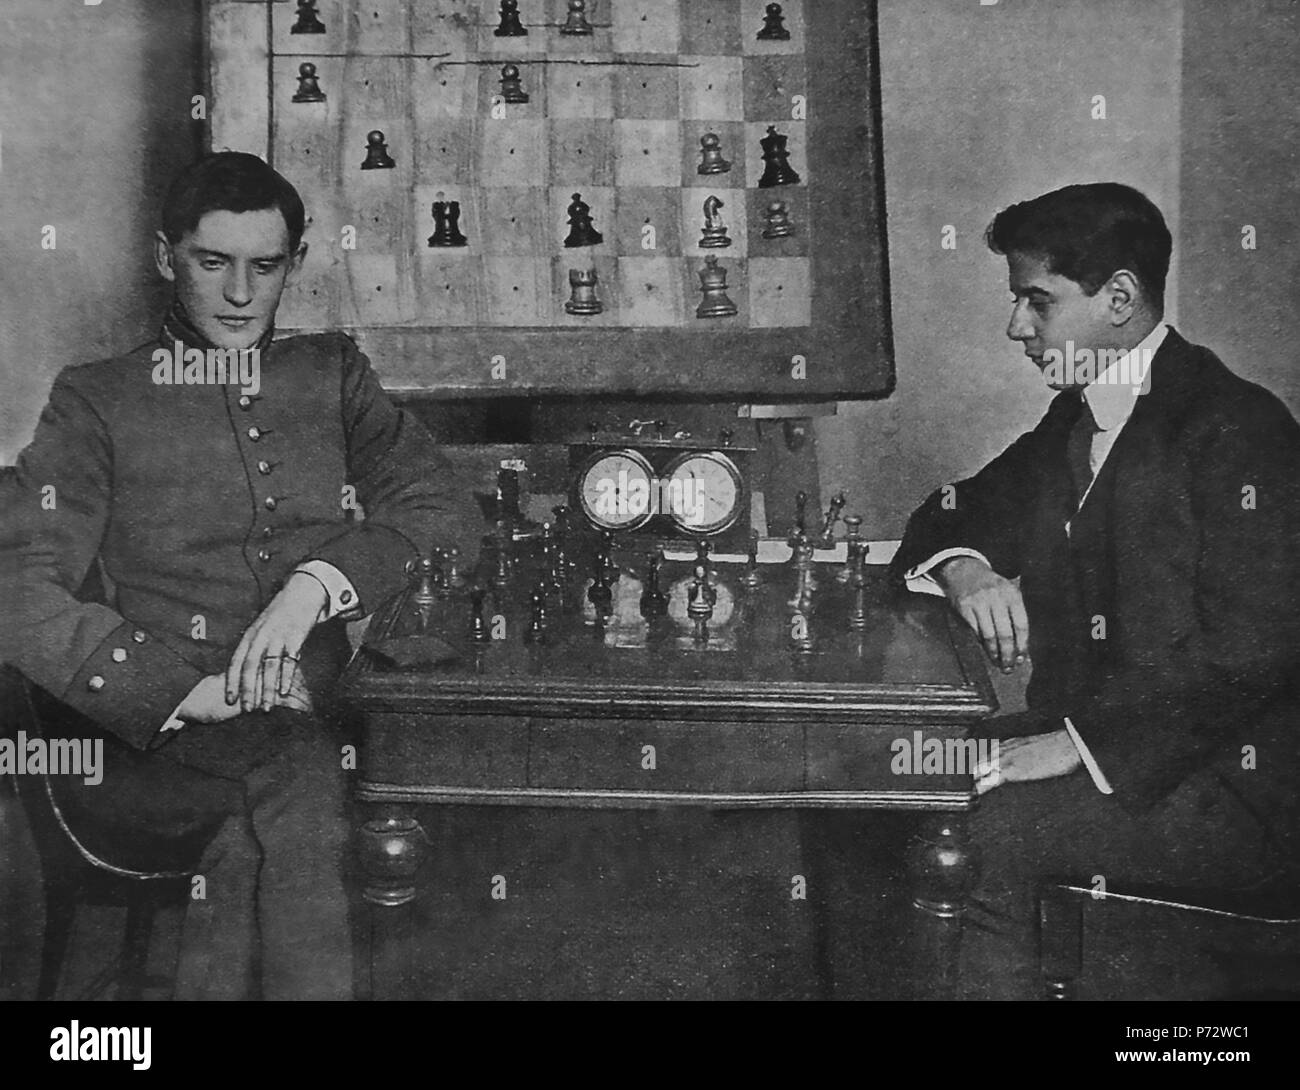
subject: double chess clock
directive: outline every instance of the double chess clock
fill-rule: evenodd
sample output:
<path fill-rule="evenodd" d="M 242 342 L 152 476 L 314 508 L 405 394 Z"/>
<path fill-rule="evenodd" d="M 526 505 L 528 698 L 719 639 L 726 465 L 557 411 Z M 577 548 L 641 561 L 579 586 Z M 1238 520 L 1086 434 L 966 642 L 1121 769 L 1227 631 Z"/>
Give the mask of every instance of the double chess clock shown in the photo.
<path fill-rule="evenodd" d="M 666 421 L 633 422 L 627 433 L 601 432 L 592 427 L 585 438 L 569 442 L 571 505 L 595 530 L 638 535 L 664 542 L 710 539 L 716 547 L 744 545 L 750 538 L 749 463 L 755 448 L 732 446 L 730 433 L 725 430 L 717 443 L 682 434 L 668 435 Z M 642 435 L 644 427 L 654 425 L 654 438 Z"/>

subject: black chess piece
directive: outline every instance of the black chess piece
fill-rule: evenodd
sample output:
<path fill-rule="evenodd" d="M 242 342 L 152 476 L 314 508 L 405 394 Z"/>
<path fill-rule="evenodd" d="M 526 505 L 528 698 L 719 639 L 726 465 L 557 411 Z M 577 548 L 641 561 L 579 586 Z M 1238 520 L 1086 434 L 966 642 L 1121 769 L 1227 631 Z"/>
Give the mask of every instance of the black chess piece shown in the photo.
<path fill-rule="evenodd" d="M 596 293 L 598 278 L 595 268 L 586 270 L 570 269 L 568 275 L 571 292 L 570 299 L 564 303 L 565 312 L 572 315 L 586 316 L 601 314 L 604 308 Z"/>
<path fill-rule="evenodd" d="M 538 587 L 532 591 L 530 598 L 531 609 L 530 622 L 525 634 L 525 639 L 529 642 L 545 642 L 547 629 L 546 597 L 544 588 Z"/>
<path fill-rule="evenodd" d="M 603 242 L 603 235 L 594 228 L 590 207 L 581 197 L 580 193 L 574 193 L 567 211 L 568 223 L 571 229 L 564 242 L 565 248 L 574 248 L 598 245 Z"/>
<path fill-rule="evenodd" d="M 433 559 L 429 557 L 421 557 L 406 566 L 414 584 L 411 601 L 416 615 L 416 631 L 422 633 L 427 630 L 438 596 L 439 571 Z"/>
<path fill-rule="evenodd" d="M 315 63 L 305 62 L 299 65 L 298 88 L 292 98 L 293 103 L 316 103 L 326 101 L 326 96 L 320 88 Z"/>
<path fill-rule="evenodd" d="M 726 281 L 727 273 L 725 267 L 719 266 L 715 256 L 709 254 L 698 274 L 701 282 L 702 299 L 696 310 L 697 318 L 715 318 L 733 316 L 738 313 L 738 308 L 726 293 L 727 285 Z"/>
<path fill-rule="evenodd" d="M 834 539 L 833 535 L 834 525 L 839 519 L 846 502 L 846 495 L 842 491 L 832 498 L 824 519 L 820 534 L 816 540 L 816 547 L 822 549 L 830 549 L 834 547 Z"/>
<path fill-rule="evenodd" d="M 745 573 L 741 580 L 741 584 L 748 589 L 756 589 L 761 586 L 763 581 L 758 561 L 759 539 L 759 534 L 755 531 L 751 535 L 747 558 L 746 569 Z"/>
<path fill-rule="evenodd" d="M 696 553 L 695 564 L 698 566 L 703 565 L 706 569 L 711 568 L 710 557 L 712 550 L 712 544 L 708 538 L 702 536 L 695 539 L 695 545 Z"/>
<path fill-rule="evenodd" d="M 851 581 L 857 552 L 864 549 L 866 544 L 860 537 L 860 529 L 863 519 L 859 516 L 854 515 L 843 518 L 846 528 L 846 562 L 836 575 L 836 582 L 848 585 Z"/>
<path fill-rule="evenodd" d="M 786 542 L 794 549 L 806 536 L 807 531 L 806 522 L 806 512 L 808 493 L 800 489 L 795 496 L 795 515 L 791 531 Z"/>
<path fill-rule="evenodd" d="M 500 7 L 500 23 L 493 33 L 497 37 L 511 37 L 526 36 L 528 32 L 521 22 L 518 11 L 518 0 L 501 0 Z"/>
<path fill-rule="evenodd" d="M 708 195 L 703 204 L 704 226 L 699 244 L 700 248 L 716 248 L 729 247 L 732 241 L 728 236 L 728 230 L 721 218 L 720 209 L 726 205 L 715 195 Z"/>
<path fill-rule="evenodd" d="M 854 608 L 850 616 L 849 623 L 849 631 L 860 632 L 865 631 L 868 626 L 868 618 L 866 606 L 866 551 L 858 550 L 851 582 L 854 592 Z"/>
<path fill-rule="evenodd" d="M 696 622 L 707 621 L 712 617 L 717 598 L 717 591 L 709 582 L 709 570 L 706 565 L 697 563 L 694 568 L 694 580 L 688 592 L 687 616 Z"/>
<path fill-rule="evenodd" d="M 756 39 L 763 41 L 785 41 L 790 40 L 790 32 L 784 25 L 784 17 L 782 7 L 779 3 L 769 3 L 766 7 L 763 27 L 757 32 Z"/>
<path fill-rule="evenodd" d="M 441 550 L 443 561 L 443 584 L 448 592 L 458 591 L 464 589 L 468 582 L 461 570 L 461 551 L 458 546 L 453 545 Z"/>
<path fill-rule="evenodd" d="M 647 554 L 647 573 L 640 605 L 641 615 L 647 619 L 666 616 L 668 608 L 668 597 L 662 590 L 660 580 L 660 570 L 664 559 L 662 551 Z"/>
<path fill-rule="evenodd" d="M 316 0 L 297 0 L 297 17 L 294 25 L 290 30 L 290 34 L 321 34 L 326 33 L 326 27 L 320 19 L 316 7 Z"/>
<path fill-rule="evenodd" d="M 715 133 L 709 132 L 700 137 L 701 151 L 701 160 L 696 172 L 701 175 L 707 175 L 730 172 L 731 162 L 722 157 L 720 145 L 720 137 Z"/>
<path fill-rule="evenodd" d="M 484 618 L 484 610 L 485 590 L 482 585 L 475 583 L 471 588 L 470 594 L 471 604 L 471 615 L 470 638 L 478 642 L 485 642 L 491 639 Z"/>
<path fill-rule="evenodd" d="M 594 31 L 586 16 L 586 0 L 568 0 L 567 7 L 568 11 L 566 21 L 560 28 L 560 33 L 564 35 L 591 35 Z"/>
<path fill-rule="evenodd" d="M 605 570 L 609 573 L 612 580 L 617 580 L 622 571 L 614 559 L 616 541 L 614 532 L 610 530 L 605 530 L 600 532 L 600 552 Z"/>
<path fill-rule="evenodd" d="M 588 600 L 596 606 L 598 613 L 607 615 L 610 610 L 612 599 L 610 573 L 606 563 L 607 558 L 602 551 L 596 555 L 593 571 L 593 581 L 587 592 Z"/>
<path fill-rule="evenodd" d="M 801 180 L 799 174 L 789 165 L 788 135 L 779 133 L 774 126 L 767 126 L 767 136 L 760 141 L 763 151 L 764 171 L 758 182 L 759 188 L 766 188 L 799 184 Z"/>
<path fill-rule="evenodd" d="M 522 90 L 522 81 L 519 68 L 513 64 L 505 64 L 501 70 L 502 100 L 508 104 L 523 104 L 530 102 L 530 95 Z"/>
<path fill-rule="evenodd" d="M 467 237 L 459 230 L 460 205 L 458 201 L 437 200 L 433 202 L 431 212 L 435 225 L 434 233 L 428 239 L 428 247 L 462 247 L 468 244 Z"/>
<path fill-rule="evenodd" d="M 361 166 L 362 170 L 385 169 L 391 169 L 395 167 L 395 161 L 389 154 L 385 139 L 385 134 L 379 130 L 374 130 L 367 134 L 367 155 Z"/>
<path fill-rule="evenodd" d="M 491 542 L 494 571 L 492 582 L 495 588 L 502 591 L 508 588 L 513 577 L 514 565 L 507 540 L 489 535 L 484 539 L 485 543 Z"/>
<path fill-rule="evenodd" d="M 778 200 L 770 203 L 766 209 L 765 216 L 766 223 L 761 233 L 763 238 L 770 240 L 792 236 L 795 232 L 795 228 L 789 217 L 787 202 Z"/>

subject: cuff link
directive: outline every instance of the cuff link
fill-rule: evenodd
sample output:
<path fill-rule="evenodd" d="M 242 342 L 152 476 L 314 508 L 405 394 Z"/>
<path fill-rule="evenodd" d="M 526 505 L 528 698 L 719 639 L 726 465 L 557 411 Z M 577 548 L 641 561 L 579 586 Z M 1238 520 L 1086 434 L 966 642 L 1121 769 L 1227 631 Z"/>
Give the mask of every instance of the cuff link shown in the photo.
<path fill-rule="evenodd" d="M 98 692 L 104 688 L 105 684 L 105 679 L 99 675 L 93 675 L 88 679 L 87 684 L 88 689 L 93 692 Z"/>

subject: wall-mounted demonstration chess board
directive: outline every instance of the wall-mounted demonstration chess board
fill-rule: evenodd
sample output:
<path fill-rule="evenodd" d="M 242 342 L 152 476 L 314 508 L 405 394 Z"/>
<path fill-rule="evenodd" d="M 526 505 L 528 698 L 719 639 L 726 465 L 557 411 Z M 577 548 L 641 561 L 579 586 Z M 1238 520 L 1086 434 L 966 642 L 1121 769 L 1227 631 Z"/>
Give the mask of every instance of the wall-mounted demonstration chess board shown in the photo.
<path fill-rule="evenodd" d="M 452 392 L 653 393 L 799 399 L 880 394 L 892 387 L 873 3 L 845 0 L 461 0 L 209 0 L 212 145 L 262 153 L 301 190 L 310 216 L 307 268 L 282 305 L 281 328 L 354 330 L 390 385 Z"/>

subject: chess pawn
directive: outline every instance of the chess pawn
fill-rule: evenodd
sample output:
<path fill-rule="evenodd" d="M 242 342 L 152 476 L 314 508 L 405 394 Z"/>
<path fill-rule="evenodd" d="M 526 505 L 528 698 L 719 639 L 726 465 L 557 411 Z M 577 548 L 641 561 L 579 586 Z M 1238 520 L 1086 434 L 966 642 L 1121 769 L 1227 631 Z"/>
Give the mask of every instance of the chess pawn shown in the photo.
<path fill-rule="evenodd" d="M 730 172 L 731 162 L 723 158 L 720 147 L 720 139 L 716 133 L 709 132 L 700 137 L 701 151 L 701 162 L 697 168 L 697 173 L 701 175 L 707 175 Z"/>
<path fill-rule="evenodd" d="M 513 64 L 505 64 L 501 70 L 502 100 L 508 104 L 523 104 L 530 102 L 530 97 L 522 88 L 522 82 L 519 68 Z"/>
<path fill-rule="evenodd" d="M 720 209 L 725 205 L 717 196 L 711 195 L 705 199 L 703 206 L 704 220 L 705 224 L 699 244 L 700 248 L 719 248 L 731 246 L 731 240 L 728 236 L 728 229 L 721 220 Z"/>
<path fill-rule="evenodd" d="M 808 497 L 807 491 L 799 490 L 795 498 L 795 515 L 791 531 L 786 540 L 793 551 L 806 536 L 806 508 Z"/>
<path fill-rule="evenodd" d="M 361 169 L 365 170 L 384 169 L 391 169 L 395 167 L 395 161 L 389 154 L 385 139 L 385 134 L 379 130 L 374 130 L 367 134 L 367 151 L 366 158 L 361 165 Z"/>
<path fill-rule="evenodd" d="M 461 590 L 467 585 L 467 581 L 460 569 L 461 563 L 461 552 L 458 546 L 453 545 L 441 551 L 444 560 L 443 579 L 443 586 L 449 592 Z"/>
<path fill-rule="evenodd" d="M 792 236 L 796 231 L 789 218 L 787 202 L 778 200 L 770 203 L 767 208 L 765 215 L 766 224 L 761 233 L 763 238 L 770 240 Z"/>
<path fill-rule="evenodd" d="M 567 7 L 568 11 L 566 22 L 560 27 L 560 33 L 564 35 L 589 35 L 593 34 L 593 28 L 586 18 L 586 0 L 568 0 Z"/>
<path fill-rule="evenodd" d="M 865 552 L 866 543 L 860 539 L 860 529 L 863 519 L 857 515 L 844 517 L 844 521 L 847 529 L 846 544 L 846 560 L 844 565 L 836 575 L 836 582 L 847 585 L 851 582 L 855 565 L 855 558 L 858 552 Z"/>
<path fill-rule="evenodd" d="M 501 0 L 500 7 L 500 23 L 493 33 L 497 37 L 509 37 L 526 36 L 528 32 L 523 26 L 520 20 L 518 10 L 518 0 Z"/>
<path fill-rule="evenodd" d="M 788 136 L 777 132 L 775 126 L 767 126 L 767 136 L 760 141 L 763 151 L 762 158 L 765 164 L 765 169 L 758 182 L 758 187 L 764 188 L 800 184 L 800 176 L 789 164 L 789 152 L 787 148 Z"/>
<path fill-rule="evenodd" d="M 476 582 L 471 589 L 471 615 L 470 638 L 477 642 L 487 642 L 490 638 L 490 634 L 487 628 L 484 617 L 485 589 Z"/>
<path fill-rule="evenodd" d="M 292 98 L 293 103 L 311 103 L 324 102 L 326 98 L 319 85 L 316 64 L 309 62 L 305 62 L 299 65 L 298 88 Z"/>
<path fill-rule="evenodd" d="M 845 494 L 840 491 L 831 501 L 822 526 L 821 531 L 816 543 L 817 547 L 823 549 L 830 549 L 834 547 L 833 529 L 835 524 L 838 520 L 846 502 Z"/>
<path fill-rule="evenodd" d="M 756 35 L 757 40 L 764 41 L 785 41 L 790 40 L 790 32 L 784 25 L 784 18 L 782 7 L 779 3 L 769 3 L 766 7 L 763 26 Z"/>
<path fill-rule="evenodd" d="M 696 310 L 697 318 L 715 318 L 733 316 L 738 313 L 738 308 L 726 293 L 726 269 L 718 265 L 716 256 L 711 255 L 705 258 L 705 263 L 698 273 L 701 282 L 702 300 Z"/>
<path fill-rule="evenodd" d="M 597 274 L 595 269 L 582 270 L 570 269 L 568 275 L 571 291 L 571 296 L 564 306 L 565 312 L 572 315 L 587 316 L 601 314 L 604 308 L 596 294 Z"/>
<path fill-rule="evenodd" d="M 319 18 L 315 0 L 297 0 L 297 20 L 290 30 L 290 34 L 322 34 L 326 32 L 326 28 Z"/>
<path fill-rule="evenodd" d="M 695 564 L 694 581 L 689 589 L 687 615 L 695 621 L 707 621 L 712 617 L 717 595 L 716 589 L 708 583 L 708 568 L 701 564 Z"/>
<path fill-rule="evenodd" d="M 565 248 L 573 248 L 598 245 L 603 242 L 603 235 L 594 228 L 589 206 L 581 197 L 580 193 L 574 193 L 567 211 L 568 223 L 571 229 L 564 242 Z"/>

